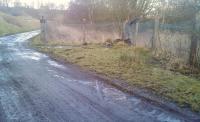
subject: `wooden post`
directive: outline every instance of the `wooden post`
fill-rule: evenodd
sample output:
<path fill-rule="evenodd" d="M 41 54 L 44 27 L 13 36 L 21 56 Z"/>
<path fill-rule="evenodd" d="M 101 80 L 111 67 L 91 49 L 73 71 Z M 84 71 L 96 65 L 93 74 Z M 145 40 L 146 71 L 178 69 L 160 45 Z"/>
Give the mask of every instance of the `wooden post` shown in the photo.
<path fill-rule="evenodd" d="M 131 25 L 128 19 L 127 18 L 123 25 L 122 38 L 123 41 L 131 45 L 132 43 L 132 41 L 130 36 L 130 32 L 131 28 L 130 30 L 131 26 Z"/>
<path fill-rule="evenodd" d="M 42 41 L 46 42 L 47 41 L 46 34 L 47 36 L 46 31 L 46 24 L 47 22 L 45 18 L 44 17 L 43 15 L 40 20 L 41 28 L 41 36 L 40 37 Z"/>
<path fill-rule="evenodd" d="M 132 41 L 132 45 L 135 46 L 136 46 L 137 39 L 138 35 L 139 27 L 139 21 L 136 21 L 135 25 L 134 38 Z"/>
<path fill-rule="evenodd" d="M 156 49 L 157 48 L 157 44 L 159 39 L 159 18 L 157 17 L 155 17 L 154 27 L 152 40 L 151 43 L 151 47 L 152 49 Z"/>
<path fill-rule="evenodd" d="M 82 43 L 83 45 L 86 44 L 86 20 L 87 19 L 83 18 L 83 42 Z"/>

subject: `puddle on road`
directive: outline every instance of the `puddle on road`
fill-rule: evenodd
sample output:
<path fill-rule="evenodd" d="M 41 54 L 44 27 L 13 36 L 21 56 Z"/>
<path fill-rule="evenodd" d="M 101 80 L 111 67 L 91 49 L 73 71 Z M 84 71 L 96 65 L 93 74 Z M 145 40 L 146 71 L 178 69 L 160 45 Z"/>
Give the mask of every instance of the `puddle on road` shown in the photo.
<path fill-rule="evenodd" d="M 23 58 L 27 58 L 29 59 L 38 61 L 39 60 L 43 57 L 45 56 L 41 54 L 33 51 L 29 51 L 24 49 L 25 50 L 17 49 L 20 47 L 16 47 L 19 43 L 23 42 L 39 34 L 41 32 L 39 31 L 33 31 L 31 32 L 22 33 L 10 36 L 2 37 L 0 39 L 0 43 L 5 45 L 6 46 L 8 50 L 13 51 L 14 51 L 17 56 L 21 56 Z"/>
<path fill-rule="evenodd" d="M 13 43 L 14 44 L 19 42 L 23 42 L 39 34 L 41 32 L 39 31 L 33 31 L 31 32 L 20 33 L 18 34 L 9 36 L 1 37 L 0 39 L 1 41 L 7 43 L 5 44 L 9 43 Z"/>
<path fill-rule="evenodd" d="M 95 86 L 95 83 L 90 81 L 77 81 L 83 85 L 91 86 Z"/>
<path fill-rule="evenodd" d="M 114 88 L 113 87 L 106 84 L 100 81 L 96 80 L 97 81 L 87 80 L 72 80 L 75 82 L 95 89 L 99 97 L 100 95 L 101 99 L 103 97 L 104 100 L 107 101 L 126 101 L 127 99 L 127 98 L 126 94 L 119 90 Z"/>
<path fill-rule="evenodd" d="M 11 42 L 10 43 L 6 43 L 7 46 L 10 47 L 14 47 L 15 45 L 15 43 Z"/>
<path fill-rule="evenodd" d="M 118 90 L 113 88 L 105 88 L 104 87 L 103 92 L 106 98 L 110 98 L 107 100 L 111 99 L 118 100 L 127 100 L 127 98 L 125 94 Z"/>
<path fill-rule="evenodd" d="M 84 80 L 71 80 L 72 83 L 76 83 L 87 86 L 88 88 L 89 89 L 94 92 L 94 89 L 96 93 L 95 93 L 98 98 L 98 99 L 107 104 L 116 105 L 121 109 L 126 109 L 131 112 L 129 113 L 130 115 L 136 112 L 137 113 L 141 114 L 143 116 L 147 116 L 151 118 L 156 118 L 156 120 L 163 122 L 183 122 L 183 120 L 177 119 L 174 115 L 169 112 L 166 111 L 161 108 L 154 106 L 134 96 L 126 94 L 119 90 L 115 88 L 100 81 Z M 90 89 L 91 88 L 93 89 Z"/>
<path fill-rule="evenodd" d="M 47 69 L 49 70 L 46 71 L 50 72 L 54 72 L 54 70 Z"/>
<path fill-rule="evenodd" d="M 57 63 L 57 62 L 50 60 L 46 61 L 52 66 L 53 66 L 57 68 L 65 69 L 65 66 L 62 65 Z"/>
<path fill-rule="evenodd" d="M 24 121 L 33 120 L 33 117 L 31 113 L 24 109 L 21 108 L 23 108 L 22 106 L 24 105 L 20 104 L 20 103 L 19 99 L 20 101 L 19 95 L 12 87 L 1 87 L 0 90 L 0 99 L 1 97 L 0 101 L 4 110 L 3 111 L 5 112 L 6 116 L 7 119 L 14 122 L 14 121 L 18 121 L 20 120 Z"/>
<path fill-rule="evenodd" d="M 64 77 L 60 75 L 55 75 L 53 76 L 59 78 L 64 79 Z"/>
<path fill-rule="evenodd" d="M 14 47 L 8 47 L 7 49 L 14 52 L 19 52 L 19 49 Z"/>
<path fill-rule="evenodd" d="M 0 73 L 0 80 L 1 82 L 0 83 L 2 83 L 8 79 L 8 78 L 7 74 L 6 76 L 3 70 L 1 68 Z"/>
<path fill-rule="evenodd" d="M 42 58 L 46 58 L 47 56 L 43 54 L 36 52 L 28 51 L 30 52 L 26 51 L 28 52 L 17 52 L 16 54 L 17 56 L 21 56 L 23 58 L 29 59 L 37 61 L 41 60 Z"/>

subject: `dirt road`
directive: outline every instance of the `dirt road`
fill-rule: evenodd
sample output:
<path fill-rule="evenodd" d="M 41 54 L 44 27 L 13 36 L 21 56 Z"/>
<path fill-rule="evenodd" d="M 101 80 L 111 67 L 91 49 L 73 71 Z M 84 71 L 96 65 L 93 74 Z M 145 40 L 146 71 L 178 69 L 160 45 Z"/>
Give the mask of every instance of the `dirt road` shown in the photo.
<path fill-rule="evenodd" d="M 136 122 L 178 122 L 187 121 L 186 118 L 177 115 L 155 106 L 134 96 L 129 95 L 118 90 L 110 86 L 105 84 L 100 80 L 91 75 L 78 70 L 69 64 L 70 65 L 63 65 L 51 60 L 48 56 L 27 48 L 24 45 L 28 39 L 38 34 L 40 32 L 34 31 L 0 38 L 0 121 L 3 122 L 73 122 L 127 122 L 125 121 Z"/>

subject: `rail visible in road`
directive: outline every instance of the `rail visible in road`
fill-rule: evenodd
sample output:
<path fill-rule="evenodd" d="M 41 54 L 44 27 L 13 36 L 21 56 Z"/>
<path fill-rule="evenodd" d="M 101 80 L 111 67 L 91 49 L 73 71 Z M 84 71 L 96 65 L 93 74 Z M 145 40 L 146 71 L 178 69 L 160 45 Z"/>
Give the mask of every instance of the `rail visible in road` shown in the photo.
<path fill-rule="evenodd" d="M 70 65 L 63 65 L 56 62 L 45 55 L 24 46 L 28 40 L 40 32 L 34 31 L 33 32 L 29 32 L 0 38 L 0 120 L 4 122 L 52 122 L 67 122 L 65 121 L 80 122 L 123 122 L 129 121 L 138 122 L 180 122 L 185 121 L 185 119 L 175 114 L 153 105 L 134 96 L 122 92 L 106 84 L 93 76 L 78 70 L 69 64 Z"/>

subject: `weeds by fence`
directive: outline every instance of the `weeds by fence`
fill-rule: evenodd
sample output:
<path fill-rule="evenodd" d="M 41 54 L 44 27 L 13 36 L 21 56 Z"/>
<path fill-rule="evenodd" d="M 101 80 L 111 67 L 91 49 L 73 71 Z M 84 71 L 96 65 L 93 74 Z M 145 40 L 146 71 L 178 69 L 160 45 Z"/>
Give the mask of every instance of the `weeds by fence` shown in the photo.
<path fill-rule="evenodd" d="M 181 63 L 188 64 L 189 56 L 190 53 L 191 37 L 192 26 L 190 21 L 186 21 L 184 22 L 179 22 L 167 24 L 168 23 L 160 23 L 159 26 L 159 39 L 157 43 L 156 44 L 157 52 L 156 56 L 163 56 L 161 57 L 162 59 L 165 55 L 166 57 L 167 58 L 171 58 L 167 60 L 174 59 L 178 59 Z M 86 24 L 86 41 L 90 42 L 101 43 L 99 42 L 104 42 L 109 39 L 109 40 L 113 40 L 121 38 L 119 34 L 119 32 L 117 28 L 116 23 L 94 23 L 92 24 Z M 50 34 L 49 37 L 51 39 L 57 38 L 54 40 L 68 40 L 77 42 L 82 40 L 83 38 L 83 25 L 81 24 L 62 24 L 58 23 L 51 21 L 53 22 L 49 22 L 48 26 L 48 30 Z M 136 42 L 136 46 L 141 47 L 145 47 L 150 48 L 151 46 L 151 40 L 154 33 L 153 34 L 154 28 L 154 20 L 150 20 L 146 21 L 141 21 L 139 25 L 138 36 L 137 34 Z M 200 46 L 198 46 L 198 52 L 197 54 L 198 62 L 200 62 Z M 132 36 L 131 34 L 132 40 L 134 37 L 135 25 L 133 25 L 131 31 L 132 29 Z"/>

